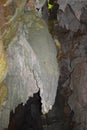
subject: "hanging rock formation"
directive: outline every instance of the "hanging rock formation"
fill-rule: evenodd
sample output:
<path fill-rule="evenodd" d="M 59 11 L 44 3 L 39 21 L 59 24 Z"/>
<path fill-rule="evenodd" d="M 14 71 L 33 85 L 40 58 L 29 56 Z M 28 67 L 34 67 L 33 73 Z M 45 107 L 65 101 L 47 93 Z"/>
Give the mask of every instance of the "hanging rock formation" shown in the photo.
<path fill-rule="evenodd" d="M 59 72 L 59 70 L 58 65 L 56 57 L 57 55 L 57 51 L 53 40 L 50 35 L 48 31 L 47 26 L 41 18 L 39 18 L 37 13 L 29 11 L 27 11 L 21 15 L 21 22 L 18 17 L 15 22 L 15 25 L 17 25 L 17 29 L 15 34 L 11 41 L 10 41 L 6 51 L 8 66 L 7 77 L 6 75 L 5 82 L 6 83 L 8 90 L 8 95 L 4 105 L 0 110 L 0 130 L 2 130 L 7 127 L 8 127 L 10 111 L 12 110 L 14 111 L 17 106 L 21 103 L 25 104 L 29 97 L 32 97 L 34 93 L 40 92 L 42 107 L 42 111 L 43 113 L 47 113 L 51 108 L 52 110 L 52 106 L 54 103 L 58 84 Z"/>

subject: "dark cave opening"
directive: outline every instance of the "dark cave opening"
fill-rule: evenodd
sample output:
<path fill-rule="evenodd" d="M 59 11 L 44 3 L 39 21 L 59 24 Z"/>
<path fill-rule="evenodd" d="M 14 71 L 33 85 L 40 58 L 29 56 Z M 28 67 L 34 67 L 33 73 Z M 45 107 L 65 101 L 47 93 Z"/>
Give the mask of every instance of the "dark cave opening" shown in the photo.
<path fill-rule="evenodd" d="M 21 104 L 16 108 L 14 114 L 12 111 L 10 114 L 10 120 L 8 128 L 8 130 L 43 130 L 41 116 L 41 103 L 40 99 L 41 100 L 39 95 L 39 91 L 38 93 L 34 94 L 34 96 L 29 98 L 29 99 L 25 105 Z"/>
<path fill-rule="evenodd" d="M 52 110 L 50 110 L 47 114 L 43 115 L 41 112 L 41 99 L 39 95 L 39 92 L 35 94 L 34 95 L 34 96 L 29 98 L 29 99 L 25 105 L 21 104 L 15 109 L 15 112 L 11 112 L 10 115 L 10 119 L 8 129 L 5 130 L 57 130 L 72 130 L 74 121 L 73 123 L 72 119 L 73 115 L 74 114 L 70 107 L 67 103 L 67 99 L 71 92 L 71 91 L 67 89 L 69 88 L 65 89 L 61 89 L 61 87 L 58 87 L 57 93 L 54 105 L 53 106 Z"/>

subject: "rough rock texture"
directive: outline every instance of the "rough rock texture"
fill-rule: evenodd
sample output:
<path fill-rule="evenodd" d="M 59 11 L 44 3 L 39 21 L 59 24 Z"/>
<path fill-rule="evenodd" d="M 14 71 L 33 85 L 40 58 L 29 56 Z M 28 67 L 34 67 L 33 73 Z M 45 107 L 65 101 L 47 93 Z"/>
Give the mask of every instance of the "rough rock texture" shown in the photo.
<path fill-rule="evenodd" d="M 59 82 L 61 89 L 60 87 L 60 91 L 63 91 L 63 89 L 66 91 L 62 92 L 59 93 L 64 96 L 64 100 L 66 100 L 64 103 L 64 106 L 62 106 L 63 103 L 59 101 L 58 108 L 57 107 L 57 105 L 55 106 L 57 109 L 57 113 L 54 108 L 53 109 L 56 114 L 53 115 L 53 116 L 60 112 L 58 110 L 61 104 L 61 110 L 64 108 L 65 109 L 64 111 L 69 111 L 67 113 L 69 112 L 69 119 L 71 118 L 72 121 L 65 124 L 68 124 L 68 126 L 71 124 L 71 128 L 68 128 L 64 127 L 64 130 L 72 130 L 70 129 L 77 130 L 87 130 L 87 101 L 86 103 L 87 97 L 87 53 L 87 5 L 86 7 L 87 1 L 84 1 L 84 5 L 79 2 L 81 2 L 80 0 L 76 0 L 76 2 L 73 0 L 68 1 L 64 0 L 58 0 L 59 4 L 59 8 L 62 10 L 58 10 L 57 19 L 58 17 L 58 22 L 59 26 L 57 25 L 55 25 L 55 30 L 59 30 L 58 31 L 56 34 L 61 44 L 62 48 L 62 56 L 60 66 L 60 78 Z M 70 104 L 70 107 L 67 108 L 70 108 L 71 106 L 71 114 L 68 109 L 66 109 L 68 105 L 66 104 Z M 52 121 L 56 122 L 55 120 L 56 118 L 51 119 L 51 117 L 48 118 L 51 120 L 50 126 L 51 124 L 52 126 Z M 60 114 L 60 116 L 62 112 L 64 117 L 65 116 L 63 112 L 63 110 Z M 61 126 L 64 126 L 65 122 L 65 120 L 64 119 L 64 124 Z M 57 129 L 54 127 L 52 127 L 52 129 Z M 60 29 L 60 25 L 62 26 Z M 68 92 L 68 96 L 66 96 L 67 94 Z M 53 37 L 55 34 L 54 32 Z M 63 121 L 62 117 L 61 120 Z M 57 124 L 59 121 L 58 119 Z M 74 5 L 71 4 L 74 3 Z M 76 5 L 75 6 L 75 7 L 72 6 Z M 67 90 L 68 88 L 69 92 Z M 60 97 L 57 98 L 60 99 Z M 50 112 L 51 114 L 53 113 L 51 112 Z M 73 125 L 74 128 L 72 128 Z M 69 98 L 69 103 L 68 101 Z M 82 7 L 83 5 L 83 9 Z M 71 89 L 70 87 L 71 85 Z M 65 93 L 65 97 L 64 95 Z M 72 119 L 73 117 L 73 121 Z"/>
<path fill-rule="evenodd" d="M 69 103 L 71 107 L 75 114 L 74 115 L 74 121 L 76 121 L 76 123 L 75 130 L 84 130 L 84 129 L 86 130 L 87 128 L 87 59 L 86 57 L 82 58 L 84 57 L 80 58 L 75 59 L 72 63 L 72 67 L 73 65 L 74 70 L 71 77 L 71 84 L 70 86 L 73 91 L 73 92 L 70 98 L 69 99 Z"/>
<path fill-rule="evenodd" d="M 5 84 L 3 82 L 4 78 L 5 79 L 7 71 L 7 62 L 5 53 L 2 40 L 1 35 L 0 36 L 0 109 L 2 107 L 3 103 L 6 99 L 7 95 L 7 88 Z"/>
<path fill-rule="evenodd" d="M 87 129 L 87 101 L 86 103 L 87 97 L 87 92 L 86 94 L 87 88 L 87 33 L 82 35 L 83 34 L 78 33 L 78 34 L 72 37 L 72 39 L 69 38 L 69 35 L 71 34 L 65 35 L 64 39 L 61 40 L 62 44 L 62 48 L 64 53 L 64 56 L 62 60 L 62 67 L 60 71 L 61 73 L 60 77 L 61 77 L 61 82 L 65 84 L 62 85 L 65 87 L 66 90 L 66 85 L 68 88 L 71 87 L 72 95 L 68 97 L 69 101 L 70 102 L 68 102 L 71 108 L 74 113 L 73 120 L 75 123 L 73 130 L 82 130 Z M 65 79 L 64 82 L 62 79 Z M 68 82 L 67 84 L 67 80 L 68 78 Z"/>
<path fill-rule="evenodd" d="M 35 3 L 36 8 L 40 8 L 45 4 L 46 0 L 36 0 Z"/>
<path fill-rule="evenodd" d="M 8 93 L 6 92 L 8 91 L 6 85 L 2 82 L 0 85 L 0 110 L 1 108 L 4 104 L 5 100 L 6 100 L 7 96 Z"/>
<path fill-rule="evenodd" d="M 60 6 L 59 8 L 64 11 L 67 5 L 69 4 L 73 10 L 77 18 L 80 19 L 81 11 L 81 10 L 84 6 L 85 8 L 87 4 L 87 1 L 85 0 L 72 0 L 74 1 L 70 0 L 58 0 L 58 2 Z"/>
<path fill-rule="evenodd" d="M 71 114 L 73 119 L 71 123 L 72 123 L 73 128 L 71 129 L 76 130 L 82 130 L 87 129 L 87 103 L 86 105 L 87 95 L 86 91 L 87 83 L 87 62 L 87 25 L 87 21 L 86 17 L 87 13 L 86 8 L 84 8 L 83 7 L 80 22 L 72 12 L 71 14 L 72 10 L 71 7 L 68 5 L 64 11 L 64 14 L 61 10 L 61 13 L 63 13 L 63 15 L 60 14 L 61 17 L 63 21 L 62 22 L 64 29 L 63 28 L 55 27 L 58 32 L 56 32 L 56 34 L 58 37 L 62 47 L 62 56 L 60 72 L 60 78 L 59 82 L 61 83 L 61 92 L 64 88 L 65 90 L 66 91 L 62 94 L 64 95 L 65 92 L 67 92 L 67 87 L 69 90 L 71 89 L 71 95 L 69 91 L 69 93 L 66 104 L 68 103 L 70 105 L 72 113 Z M 82 26 L 84 26 L 82 30 L 76 31 Z M 67 27 L 64 25 L 65 23 L 67 26 Z M 68 101 L 69 98 L 69 103 Z M 78 24 L 79 23 L 81 24 Z M 70 87 L 71 85 L 71 88 Z"/>
<path fill-rule="evenodd" d="M 49 33 L 47 27 L 43 21 L 44 20 L 42 20 L 36 16 L 33 16 L 30 12 L 30 17 L 32 16 L 33 20 L 28 19 L 28 15 L 24 17 L 26 17 L 25 23 L 21 28 L 19 25 L 19 31 L 17 35 L 15 36 L 13 40 L 10 44 L 7 50 L 8 70 L 7 76 L 5 81 L 8 87 L 8 95 L 7 100 L 5 104 L 2 108 L 0 112 L 0 130 L 2 130 L 2 128 L 6 128 L 9 122 L 9 115 L 11 110 L 14 110 L 17 105 L 21 103 L 25 104 L 28 98 L 34 96 L 32 95 L 40 90 L 40 93 L 42 105 L 42 111 L 43 113 L 47 113 L 52 107 L 53 103 L 54 104 L 56 93 L 58 83 L 59 71 L 58 65 L 56 57 L 57 53 L 56 48 L 50 34 Z M 33 22 L 31 24 L 31 20 Z M 24 30 L 24 31 L 22 30 L 23 28 Z"/>
<path fill-rule="evenodd" d="M 80 25 L 80 22 L 79 21 L 75 16 L 70 6 L 68 5 L 67 5 L 63 13 L 61 10 L 60 10 L 57 15 L 57 18 L 61 27 L 63 27 L 64 28 L 65 26 L 67 30 L 71 30 L 71 31 L 75 32 L 79 29 Z M 74 25 L 76 26 L 73 26 Z"/>
<path fill-rule="evenodd" d="M 53 100 L 55 94 L 54 93 L 52 97 L 51 94 L 52 93 L 48 94 L 45 94 L 44 90 L 48 92 L 51 91 L 49 92 L 56 93 L 56 90 L 52 87 L 46 87 L 49 86 L 55 86 L 55 85 L 57 82 L 56 77 L 58 80 L 59 75 L 58 72 L 59 70 L 57 69 L 58 63 L 57 65 L 57 60 L 56 55 L 57 57 L 56 47 L 55 47 L 53 39 L 52 39 L 50 34 L 48 32 L 47 26 L 42 19 L 42 22 L 41 19 L 39 19 L 35 22 L 36 24 L 36 28 L 33 26 L 32 25 L 30 29 L 29 26 L 24 27 L 29 29 L 28 33 L 26 35 L 27 39 L 29 42 L 34 51 L 38 58 L 40 62 L 41 70 L 43 72 L 41 72 L 43 76 L 41 76 L 41 78 L 44 84 L 43 88 L 43 92 L 40 93 L 41 97 L 43 97 L 42 104 L 44 104 L 44 100 L 46 101 L 46 104 L 48 108 L 49 106 L 47 105 L 51 104 L 49 105 L 53 104 L 54 101 Z M 36 21 L 37 17 L 37 15 L 35 18 Z M 52 102 L 49 102 L 49 98 L 50 100 Z M 33 32 L 33 36 L 32 34 L 31 32 Z M 44 96 L 43 94 L 44 91 Z M 38 25 L 37 23 L 38 21 Z M 52 79 L 52 83 L 51 81 Z M 28 37 L 29 36 L 31 37 Z"/>
<path fill-rule="evenodd" d="M 7 65 L 6 56 L 4 50 L 3 43 L 1 37 L 0 38 L 0 83 L 3 81 L 6 75 L 7 69 Z"/>
<path fill-rule="evenodd" d="M 58 0 L 59 7 L 60 11 L 59 9 L 58 13 L 57 17 L 58 15 L 58 19 L 60 26 L 64 27 L 62 28 L 67 27 L 65 28 L 74 32 L 78 31 L 78 30 L 80 27 L 81 22 L 80 24 L 81 21 L 79 20 L 83 18 L 80 17 L 83 15 L 81 15 L 83 11 L 81 10 L 87 10 L 86 4 L 87 6 L 87 0 Z"/>

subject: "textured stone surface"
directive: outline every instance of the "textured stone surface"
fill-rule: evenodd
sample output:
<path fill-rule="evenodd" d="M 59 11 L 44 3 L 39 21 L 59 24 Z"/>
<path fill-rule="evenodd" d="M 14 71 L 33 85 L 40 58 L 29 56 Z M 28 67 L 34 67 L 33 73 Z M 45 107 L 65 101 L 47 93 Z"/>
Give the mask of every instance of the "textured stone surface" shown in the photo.
<path fill-rule="evenodd" d="M 1 37 L 0 38 L 0 83 L 3 81 L 6 75 L 7 69 L 7 63 L 5 54 L 3 44 Z"/>
<path fill-rule="evenodd" d="M 75 114 L 74 115 L 74 121 L 75 119 L 77 126 L 76 124 L 75 130 L 79 130 L 77 129 L 82 130 L 87 129 L 87 109 L 86 111 L 87 107 L 87 58 L 85 57 L 81 57 L 83 58 L 79 58 L 75 59 L 72 63 L 72 68 L 73 66 L 74 70 L 71 77 L 71 84 L 70 86 L 73 91 L 73 92 L 69 99 L 69 103 L 71 107 Z"/>
<path fill-rule="evenodd" d="M 47 27 L 43 21 L 41 21 L 41 19 L 36 20 L 38 21 L 32 23 L 30 27 L 29 25 L 28 27 L 26 23 L 24 27 L 24 32 L 19 26 L 19 31 L 15 38 L 14 39 L 10 44 L 7 50 L 8 70 L 7 76 L 5 81 L 7 86 L 8 86 L 8 95 L 7 100 L 4 107 L 1 109 L 0 114 L 0 125 L 1 129 L 7 127 L 7 126 L 9 122 L 9 117 L 10 111 L 15 109 L 16 106 L 21 103 L 25 104 L 28 98 L 34 96 L 32 95 L 40 90 L 40 93 L 42 105 L 42 111 L 43 113 L 47 113 L 54 103 L 56 94 L 57 86 L 58 86 L 59 70 L 57 61 L 56 57 L 57 53 L 56 48 L 50 34 L 49 33 Z M 35 20 L 37 19 L 32 19 Z"/>
<path fill-rule="evenodd" d="M 77 18 L 80 19 L 81 11 L 82 8 L 87 6 L 85 6 L 87 3 L 87 1 L 85 0 L 72 0 L 74 1 L 70 0 L 58 0 L 59 6 L 60 9 L 64 11 L 67 5 L 70 5 L 74 12 Z"/>
<path fill-rule="evenodd" d="M 36 0 L 35 6 L 37 7 L 35 8 L 40 8 L 44 5 L 46 0 Z"/>
<path fill-rule="evenodd" d="M 67 5 L 64 11 L 64 12 L 60 10 L 57 15 L 57 18 L 61 27 L 64 27 L 62 28 L 66 27 L 67 30 L 71 30 L 71 31 L 75 32 L 79 29 L 80 25 L 80 22 L 79 21 L 74 14 L 73 11 L 69 5 Z M 74 25 L 76 26 L 73 26 Z"/>
<path fill-rule="evenodd" d="M 5 84 L 3 83 L 4 81 L 3 80 L 5 79 L 7 71 L 7 62 L 5 53 L 2 40 L 1 35 L 0 36 L 0 110 L 3 104 L 6 99 L 7 95 L 7 88 Z"/>
<path fill-rule="evenodd" d="M 58 0 L 59 8 L 59 10 L 57 16 L 59 23 L 60 26 L 67 29 L 68 30 L 72 30 L 70 31 L 76 32 L 80 29 L 81 29 L 82 24 L 86 24 L 86 12 L 87 8 L 86 10 L 87 1 L 85 0 L 72 0 L 74 1 L 70 0 Z M 86 28 L 85 26 L 84 28 Z"/>

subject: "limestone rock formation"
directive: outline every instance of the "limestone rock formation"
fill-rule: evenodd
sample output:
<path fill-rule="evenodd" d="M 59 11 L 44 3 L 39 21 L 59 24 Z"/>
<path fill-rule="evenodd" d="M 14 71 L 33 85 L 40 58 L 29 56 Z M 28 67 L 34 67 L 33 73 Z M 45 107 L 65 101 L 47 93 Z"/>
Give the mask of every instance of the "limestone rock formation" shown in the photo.
<path fill-rule="evenodd" d="M 81 10 L 84 6 L 86 8 L 87 1 L 85 0 L 78 0 L 80 1 L 76 0 L 71 1 L 73 0 L 58 0 L 58 2 L 60 6 L 59 7 L 61 10 L 65 11 L 66 6 L 69 5 L 70 5 L 74 12 L 76 17 L 79 19 L 80 19 L 81 11 Z"/>
<path fill-rule="evenodd" d="M 73 73 L 72 74 L 71 80 L 71 84 L 70 86 L 73 92 L 69 99 L 69 104 L 74 112 L 74 119 L 73 119 L 76 123 L 75 130 L 82 130 L 87 129 L 87 124 L 86 126 L 87 122 L 87 58 L 85 57 L 83 57 L 79 58 L 81 57 L 77 58 L 72 62 L 72 66 L 74 69 Z"/>
<path fill-rule="evenodd" d="M 3 103 L 6 99 L 7 95 L 7 88 L 5 84 L 4 85 L 3 81 L 5 78 L 7 71 L 7 62 L 5 53 L 3 45 L 2 39 L 0 36 L 0 109 L 2 107 Z"/>
<path fill-rule="evenodd" d="M 37 16 L 37 15 L 30 12 L 26 12 L 23 18 L 23 21 L 19 24 L 17 33 L 16 34 L 13 39 L 10 43 L 6 51 L 8 64 L 8 70 L 5 82 L 8 88 L 8 96 L 4 106 L 1 108 L 0 113 L 0 126 L 1 130 L 7 127 L 9 122 L 9 115 L 11 110 L 15 110 L 16 107 L 21 103 L 25 104 L 29 97 L 32 97 L 34 93 L 40 92 L 42 107 L 42 111 L 43 113 L 47 113 L 51 108 L 52 110 L 52 105 L 54 104 L 58 83 L 59 73 L 59 69 L 56 56 L 57 56 L 57 51 L 53 40 L 50 35 L 48 31 L 47 26 L 42 19 Z"/>
<path fill-rule="evenodd" d="M 74 32 L 77 32 L 80 28 L 81 20 L 81 18 L 83 22 L 84 20 L 80 17 L 82 17 L 83 9 L 85 11 L 84 14 L 86 17 L 85 13 L 86 15 L 87 6 L 86 8 L 87 2 L 87 0 L 58 0 L 59 8 L 60 10 L 58 12 L 58 16 L 57 14 L 58 18 L 57 16 L 60 26 L 64 28 L 64 27 L 68 30 L 70 30 Z"/>

